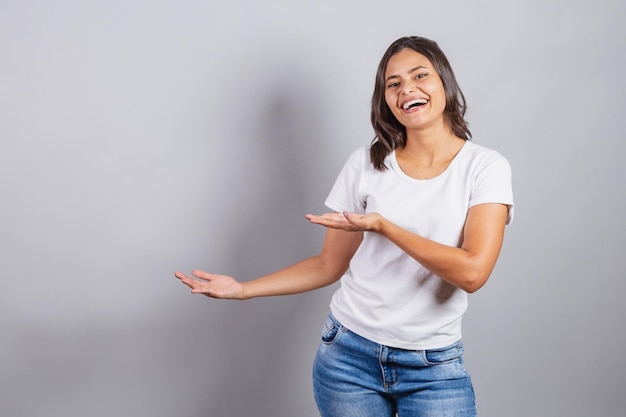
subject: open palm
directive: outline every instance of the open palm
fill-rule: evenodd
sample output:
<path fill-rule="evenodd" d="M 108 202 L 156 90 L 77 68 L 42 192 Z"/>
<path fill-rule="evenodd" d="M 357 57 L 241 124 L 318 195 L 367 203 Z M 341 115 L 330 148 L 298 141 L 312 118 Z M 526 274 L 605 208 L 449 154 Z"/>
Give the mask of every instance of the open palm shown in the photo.
<path fill-rule="evenodd" d="M 188 276 L 181 272 L 176 272 L 175 276 L 191 289 L 192 293 L 203 294 L 212 298 L 229 299 L 243 299 L 243 285 L 230 276 L 218 274 L 213 274 L 198 270 L 193 270 L 192 274 L 194 278 Z"/>

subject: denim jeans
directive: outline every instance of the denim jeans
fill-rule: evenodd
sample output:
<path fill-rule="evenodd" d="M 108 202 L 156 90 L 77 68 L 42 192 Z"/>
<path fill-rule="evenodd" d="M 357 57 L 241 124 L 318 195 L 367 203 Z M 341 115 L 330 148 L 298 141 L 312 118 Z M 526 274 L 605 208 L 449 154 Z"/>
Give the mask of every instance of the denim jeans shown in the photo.
<path fill-rule="evenodd" d="M 463 364 L 463 346 L 461 341 L 444 348 L 429 350 L 406 350 L 380 345 L 351 332 L 330 315 L 325 324 L 313 368 L 313 382 L 316 402 L 322 417 L 391 417 L 395 416 L 402 417 L 476 417 L 474 392 L 470 378 Z"/>

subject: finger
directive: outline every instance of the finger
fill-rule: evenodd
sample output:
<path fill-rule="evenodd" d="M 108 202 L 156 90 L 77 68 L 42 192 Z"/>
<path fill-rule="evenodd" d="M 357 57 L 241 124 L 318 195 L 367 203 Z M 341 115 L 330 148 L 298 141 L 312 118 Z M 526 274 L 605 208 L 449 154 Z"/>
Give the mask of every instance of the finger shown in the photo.
<path fill-rule="evenodd" d="M 192 288 L 197 281 L 189 277 L 183 273 L 181 272 L 175 272 L 175 277 L 179 279 L 182 283 Z"/>
<path fill-rule="evenodd" d="M 179 278 L 181 282 L 190 288 L 192 288 L 192 289 L 198 286 L 199 282 L 196 281 L 186 276 L 181 276 L 183 277 Z"/>
<path fill-rule="evenodd" d="M 192 275 L 198 278 L 206 281 L 210 281 L 215 278 L 216 274 L 212 274 L 204 271 L 202 270 L 192 270 Z"/>
<path fill-rule="evenodd" d="M 319 217 L 316 218 L 311 218 L 310 221 L 311 223 L 328 227 L 338 228 L 348 223 L 344 219 L 343 223 L 334 219 L 330 219 Z"/>
<path fill-rule="evenodd" d="M 217 291 L 214 290 L 209 288 L 203 287 L 196 287 L 198 288 L 193 288 L 191 292 L 193 294 L 201 294 L 211 298 L 219 298 Z"/>
<path fill-rule="evenodd" d="M 320 216 L 323 218 L 330 219 L 334 220 L 339 221 L 343 220 L 343 214 L 338 212 L 335 212 L 331 213 L 325 213 Z"/>
<path fill-rule="evenodd" d="M 345 224 L 346 220 L 341 213 L 325 213 L 321 215 L 308 215 L 307 217 L 312 223 L 321 224 Z"/>
<path fill-rule="evenodd" d="M 342 214 L 337 212 L 332 212 L 334 213 L 323 213 L 319 215 L 311 214 L 307 214 L 304 216 L 308 219 L 313 218 L 333 218 L 337 219 L 342 217 Z"/>

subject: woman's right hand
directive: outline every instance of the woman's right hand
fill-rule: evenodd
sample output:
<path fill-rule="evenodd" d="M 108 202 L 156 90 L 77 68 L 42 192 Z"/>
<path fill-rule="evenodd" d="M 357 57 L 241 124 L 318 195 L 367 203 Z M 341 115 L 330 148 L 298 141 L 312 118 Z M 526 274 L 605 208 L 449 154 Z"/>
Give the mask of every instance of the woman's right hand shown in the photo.
<path fill-rule="evenodd" d="M 181 272 L 176 272 L 174 276 L 190 288 L 194 294 L 203 294 L 211 298 L 228 299 L 244 299 L 243 285 L 230 276 L 218 274 L 213 274 L 198 270 L 193 270 L 192 274 L 196 279 L 190 277 Z"/>

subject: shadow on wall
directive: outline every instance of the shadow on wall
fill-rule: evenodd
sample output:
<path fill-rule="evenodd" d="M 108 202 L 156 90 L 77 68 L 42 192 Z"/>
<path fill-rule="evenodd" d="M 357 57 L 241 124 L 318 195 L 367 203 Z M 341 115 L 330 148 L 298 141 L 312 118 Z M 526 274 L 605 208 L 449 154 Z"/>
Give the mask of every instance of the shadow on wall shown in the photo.
<path fill-rule="evenodd" d="M 257 142 L 258 155 L 248 156 L 256 161 L 251 167 L 262 171 L 253 172 L 246 166 L 240 167 L 245 184 L 233 184 L 233 195 L 243 203 L 227 218 L 232 224 L 231 247 L 227 251 L 232 257 L 225 262 L 231 274 L 242 280 L 254 278 L 283 267 L 319 252 L 325 229 L 309 224 L 304 218 L 304 213 L 322 210 L 325 195 L 313 192 L 319 166 L 324 158 L 320 140 L 325 133 L 324 125 L 320 123 L 324 114 L 323 100 L 309 83 L 295 83 L 277 75 L 276 85 L 269 87 L 267 96 L 259 99 L 265 106 L 261 117 L 253 128 L 257 137 L 245 139 Z M 220 358 L 220 372 L 210 378 L 219 378 L 219 388 L 207 396 L 207 415 L 255 415 L 262 416 L 297 415 L 306 409 L 306 402 L 313 408 L 310 368 L 316 346 L 310 339 L 317 339 L 317 334 L 302 334 L 308 320 L 312 320 L 312 310 L 325 311 L 329 301 L 327 293 L 319 293 L 252 300 L 242 303 L 225 303 L 219 310 L 228 312 L 227 319 L 218 321 L 211 331 L 219 336 L 217 350 L 226 354 Z M 307 75 L 288 76 L 303 79 Z"/>

